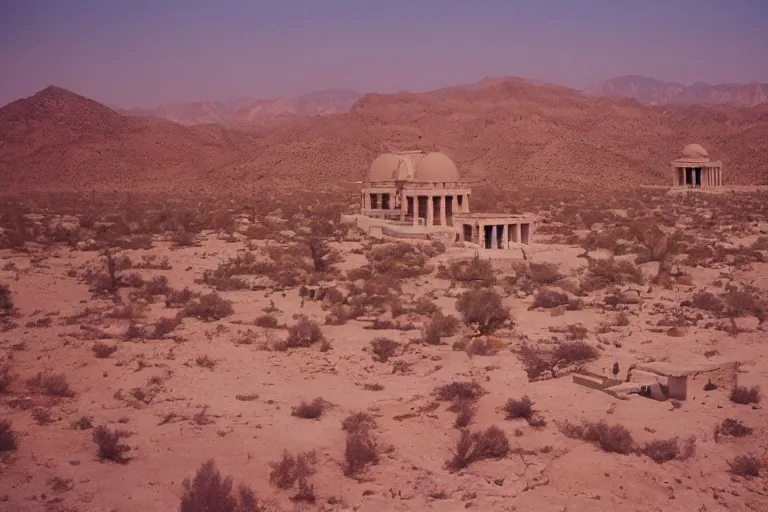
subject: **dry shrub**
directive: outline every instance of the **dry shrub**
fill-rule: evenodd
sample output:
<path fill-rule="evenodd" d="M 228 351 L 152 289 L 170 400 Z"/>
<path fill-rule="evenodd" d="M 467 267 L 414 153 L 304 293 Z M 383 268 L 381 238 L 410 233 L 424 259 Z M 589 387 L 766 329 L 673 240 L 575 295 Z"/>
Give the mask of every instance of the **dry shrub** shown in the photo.
<path fill-rule="evenodd" d="M 464 349 L 469 356 L 489 356 L 497 354 L 502 349 L 508 346 L 506 341 L 500 338 L 478 337 L 470 340 L 466 345 Z"/>
<path fill-rule="evenodd" d="M 539 307 L 549 309 L 569 304 L 569 298 L 567 294 L 548 289 L 542 289 L 535 295 L 532 307 Z"/>
<path fill-rule="evenodd" d="M 427 344 L 432 345 L 437 345 L 441 343 L 441 338 L 447 336 L 453 336 L 458 329 L 459 323 L 457 318 L 452 315 L 444 315 L 441 311 L 436 311 L 431 317 L 424 329 L 422 336 L 422 341 Z"/>
<path fill-rule="evenodd" d="M 599 356 L 599 352 L 597 348 L 582 340 L 576 340 L 574 341 L 566 341 L 559 344 L 553 351 L 553 360 L 561 365 L 566 364 L 581 363 L 596 360 Z"/>
<path fill-rule="evenodd" d="M 587 328 L 582 325 L 578 324 L 571 324 L 567 326 L 567 335 L 570 340 L 584 340 L 589 332 Z"/>
<path fill-rule="evenodd" d="M 724 310 L 724 303 L 715 294 L 701 290 L 695 294 L 690 302 L 691 307 L 707 311 L 718 314 Z"/>
<path fill-rule="evenodd" d="M 730 396 L 730 400 L 735 403 L 746 405 L 751 404 L 758 404 L 761 399 L 761 394 L 760 387 L 757 385 L 750 387 L 742 386 L 738 385 L 732 389 Z"/>
<path fill-rule="evenodd" d="M 455 381 L 438 387 L 433 391 L 438 400 L 455 402 L 460 401 L 475 401 L 485 394 L 485 390 L 478 383 L 469 381 Z"/>
<path fill-rule="evenodd" d="M 324 341 L 325 338 L 319 325 L 314 321 L 305 316 L 301 316 L 295 325 L 290 327 L 288 333 L 288 337 L 278 348 L 282 350 L 290 348 L 308 347 L 316 343 Z"/>
<path fill-rule="evenodd" d="M 746 286 L 739 288 L 731 285 L 727 285 L 725 294 L 722 297 L 725 304 L 724 312 L 728 317 L 733 318 L 751 315 L 755 316 L 761 324 L 764 322 L 766 313 L 766 305 L 761 298 L 758 290 L 750 286 Z"/>
<path fill-rule="evenodd" d="M 16 379 L 16 375 L 12 373 L 10 364 L 6 364 L 1 366 L 0 367 L 0 393 L 4 393 L 8 391 L 11 385 L 14 381 Z"/>
<path fill-rule="evenodd" d="M 188 302 L 182 314 L 187 317 L 193 317 L 207 322 L 220 320 L 234 313 L 232 302 L 223 298 L 215 292 L 213 292 L 200 296 L 196 301 Z"/>
<path fill-rule="evenodd" d="M 193 299 L 199 295 L 186 286 L 184 289 L 180 290 L 170 289 L 166 295 L 166 307 L 171 308 L 184 308 Z"/>
<path fill-rule="evenodd" d="M 558 264 L 544 262 L 540 263 L 531 262 L 528 266 L 527 273 L 528 277 L 535 283 L 541 285 L 547 285 L 552 284 L 564 278 L 564 276 L 560 273 Z"/>
<path fill-rule="evenodd" d="M 349 319 L 351 315 L 350 309 L 346 306 L 342 304 L 335 304 L 332 308 L 330 312 L 325 318 L 325 325 L 342 325 L 346 324 Z"/>
<path fill-rule="evenodd" d="M 613 257 L 608 259 L 591 259 L 589 262 L 588 272 L 582 283 L 582 288 L 586 291 L 591 291 L 596 290 L 610 286 L 618 286 L 629 283 L 643 284 L 643 278 L 642 271 L 632 263 L 626 260 L 615 260 Z"/>
<path fill-rule="evenodd" d="M 118 349 L 117 345 L 113 345 L 107 344 L 103 342 L 97 342 L 92 346 L 92 350 L 97 358 L 107 358 L 114 353 Z"/>
<path fill-rule="evenodd" d="M 375 426 L 375 420 L 367 413 L 359 412 L 351 415 L 343 421 L 342 427 L 347 433 L 345 448 L 345 461 L 344 474 L 351 477 L 359 474 L 370 464 L 375 464 L 379 461 L 378 452 L 378 448 L 374 439 L 371 431 Z"/>
<path fill-rule="evenodd" d="M 161 339 L 175 330 L 182 322 L 182 315 L 177 315 L 173 317 L 163 317 L 157 320 L 153 328 L 152 339 Z"/>
<path fill-rule="evenodd" d="M 407 243 L 399 242 L 394 243 L 375 245 L 369 252 L 367 256 L 372 268 L 377 274 L 389 276 L 398 279 L 403 279 L 415 277 L 428 272 L 425 267 L 428 257 L 419 248 Z"/>
<path fill-rule="evenodd" d="M 656 440 L 646 443 L 639 451 L 653 460 L 658 463 L 662 463 L 677 459 L 678 460 L 685 460 L 692 456 L 695 452 L 695 438 L 691 437 L 685 440 L 685 445 L 681 448 L 677 438 L 662 440 Z"/>
<path fill-rule="evenodd" d="M 370 342 L 372 349 L 374 361 L 381 362 L 386 362 L 391 357 L 395 356 L 399 350 L 401 346 L 398 342 L 389 338 L 382 337 L 378 337 Z"/>
<path fill-rule="evenodd" d="M 500 295 L 491 289 L 476 289 L 467 291 L 461 294 L 456 304 L 456 308 L 462 316 L 466 324 L 475 327 L 481 335 L 491 334 L 506 323 L 510 318 L 509 309 L 504 306 Z"/>
<path fill-rule="evenodd" d="M 206 354 L 202 356 L 198 356 L 195 360 L 196 365 L 211 370 L 215 367 L 216 361 Z"/>
<path fill-rule="evenodd" d="M 729 461 L 728 462 L 729 469 L 731 473 L 738 476 L 751 477 L 759 477 L 763 466 L 762 460 L 754 454 L 750 454 L 740 455 Z"/>
<path fill-rule="evenodd" d="M 628 454 L 632 452 L 634 448 L 634 442 L 631 433 L 623 426 L 619 424 L 609 425 L 603 420 L 596 422 L 585 421 L 582 425 L 576 425 L 566 422 L 560 426 L 561 431 L 568 437 L 580 439 L 597 444 L 603 450 L 607 452 L 623 454 Z"/>
<path fill-rule="evenodd" d="M 12 424 L 10 420 L 4 419 L 0 421 L 0 453 L 4 453 L 18 450 L 18 439 L 16 433 L 12 429 Z"/>
<path fill-rule="evenodd" d="M 87 416 L 82 416 L 71 424 L 72 428 L 76 430 L 87 430 L 93 427 L 92 418 Z"/>
<path fill-rule="evenodd" d="M 42 408 L 37 408 L 32 411 L 32 416 L 36 423 L 41 426 L 49 424 L 53 422 L 54 420 L 50 409 Z"/>
<path fill-rule="evenodd" d="M 487 429 L 471 433 L 466 429 L 462 429 L 453 458 L 449 460 L 446 464 L 449 469 L 453 471 L 465 468 L 474 462 L 487 459 L 499 459 L 505 457 L 509 452 L 510 447 L 508 439 L 505 433 L 499 428 L 495 426 L 490 426 Z"/>
<path fill-rule="evenodd" d="M 253 491 L 242 483 L 235 494 L 233 490 L 233 481 L 231 477 L 222 477 L 212 458 L 203 463 L 196 473 L 193 480 L 186 478 L 183 482 L 183 492 L 180 505 L 179 512 L 263 512 Z"/>
<path fill-rule="evenodd" d="M 279 325 L 278 318 L 271 314 L 264 314 L 257 317 L 254 321 L 254 325 L 265 328 L 277 328 Z"/>
<path fill-rule="evenodd" d="M 495 283 L 496 279 L 494 273 L 491 261 L 482 259 L 476 254 L 470 261 L 459 261 L 451 263 L 449 268 L 450 276 L 454 281 L 463 282 L 477 283 L 484 286 L 489 286 Z"/>
<path fill-rule="evenodd" d="M 451 412 L 455 412 L 457 414 L 453 427 L 461 429 L 467 427 L 472 421 L 476 413 L 477 409 L 472 400 L 460 400 L 453 403 L 449 409 Z"/>
<path fill-rule="evenodd" d="M 110 460 L 116 462 L 126 462 L 124 454 L 132 449 L 126 444 L 122 443 L 122 440 L 131 436 L 129 432 L 121 430 L 111 430 L 103 424 L 94 428 L 92 435 L 92 441 L 98 445 L 98 455 L 100 459 Z"/>
<path fill-rule="evenodd" d="M 292 415 L 293 416 L 305 419 L 315 419 L 320 417 L 323 413 L 326 407 L 326 401 L 319 397 L 310 402 L 302 401 L 298 406 L 293 408 Z"/>
<path fill-rule="evenodd" d="M 720 436 L 739 437 L 744 437 L 752 434 L 754 429 L 746 426 L 738 420 L 731 418 L 726 418 L 720 424 L 715 426 L 714 431 L 714 438 L 716 442 L 719 440 Z"/>
<path fill-rule="evenodd" d="M 504 408 L 506 415 L 505 419 L 520 419 L 520 418 L 528 420 L 534 416 L 535 412 L 533 407 L 533 403 L 527 395 L 518 400 L 510 398 L 505 405 Z"/>
<path fill-rule="evenodd" d="M 435 313 L 439 310 L 436 304 L 433 303 L 429 298 L 425 297 L 421 297 L 413 304 L 413 311 L 418 314 L 427 316 Z"/>
<path fill-rule="evenodd" d="M 288 451 L 284 451 L 281 461 L 268 463 L 271 469 L 269 476 L 269 480 L 270 484 L 282 490 L 292 489 L 298 482 L 298 493 L 291 499 L 311 502 L 315 501 L 314 491 L 313 486 L 308 484 L 307 479 L 315 472 L 315 468 L 317 461 L 317 457 L 314 451 L 300 453 L 295 456 L 291 455 Z"/>
<path fill-rule="evenodd" d="M 11 312 L 14 308 L 14 304 L 12 298 L 10 289 L 8 285 L 4 284 L 0 284 L 0 313 L 6 313 Z"/>
<path fill-rule="evenodd" d="M 38 373 L 37 375 L 27 380 L 26 385 L 31 391 L 40 392 L 48 396 L 63 397 L 73 397 L 75 394 L 71 389 L 65 375 L 61 374 Z"/>
<path fill-rule="evenodd" d="M 372 415 L 366 412 L 358 412 L 351 414 L 342 421 L 342 430 L 349 432 L 354 432 L 376 428 L 376 422 Z"/>
<path fill-rule="evenodd" d="M 544 358 L 534 349 L 527 344 L 523 344 L 517 352 L 518 359 L 520 360 L 524 367 L 529 381 L 540 379 L 545 372 L 550 372 L 551 377 L 555 377 L 554 365 Z"/>

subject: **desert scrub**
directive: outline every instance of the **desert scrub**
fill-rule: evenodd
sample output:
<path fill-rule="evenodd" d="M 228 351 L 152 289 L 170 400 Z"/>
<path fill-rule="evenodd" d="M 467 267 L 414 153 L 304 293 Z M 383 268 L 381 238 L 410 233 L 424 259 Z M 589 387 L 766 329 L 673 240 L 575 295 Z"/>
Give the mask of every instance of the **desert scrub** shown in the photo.
<path fill-rule="evenodd" d="M 232 302 L 223 298 L 215 292 L 200 296 L 197 300 L 189 302 L 184 309 L 184 316 L 189 317 L 193 317 L 208 322 L 220 320 L 234 313 Z"/>
<path fill-rule="evenodd" d="M 476 289 L 467 291 L 461 294 L 457 301 L 456 308 L 462 316 L 466 324 L 476 328 L 481 335 L 491 334 L 506 323 L 510 318 L 509 309 L 503 305 L 501 295 L 490 289 Z"/>
<path fill-rule="evenodd" d="M 499 428 L 495 426 L 491 426 L 483 430 L 472 433 L 465 429 L 462 430 L 453 456 L 446 464 L 447 468 L 454 471 L 464 468 L 477 461 L 487 459 L 500 459 L 506 457 L 509 452 L 510 448 L 508 439 L 505 433 Z"/>

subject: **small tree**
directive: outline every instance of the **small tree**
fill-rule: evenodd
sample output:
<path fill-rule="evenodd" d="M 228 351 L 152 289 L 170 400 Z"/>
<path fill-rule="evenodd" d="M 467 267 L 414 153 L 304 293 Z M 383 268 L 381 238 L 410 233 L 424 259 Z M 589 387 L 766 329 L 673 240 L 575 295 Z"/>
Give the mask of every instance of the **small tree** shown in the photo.
<path fill-rule="evenodd" d="M 503 305 L 501 295 L 490 289 L 477 289 L 464 292 L 459 298 L 457 302 L 456 307 L 467 325 L 475 326 L 481 335 L 491 334 L 503 325 L 510 317 L 509 310 Z"/>
<path fill-rule="evenodd" d="M 253 491 L 248 487 L 241 484 L 236 495 L 233 491 L 233 481 L 231 477 L 223 477 L 217 468 L 212 458 L 203 463 L 196 473 L 193 480 L 186 478 L 182 483 L 184 490 L 179 508 L 180 512 L 263 512 L 263 508 L 259 506 L 258 501 Z"/>

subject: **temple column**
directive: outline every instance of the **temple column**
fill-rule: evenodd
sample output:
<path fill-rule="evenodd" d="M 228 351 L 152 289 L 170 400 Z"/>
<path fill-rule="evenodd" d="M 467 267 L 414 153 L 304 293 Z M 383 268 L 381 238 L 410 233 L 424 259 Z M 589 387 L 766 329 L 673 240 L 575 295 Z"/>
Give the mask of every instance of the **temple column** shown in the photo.
<path fill-rule="evenodd" d="M 509 225 L 504 223 L 503 227 L 502 240 L 502 244 L 501 249 L 508 249 L 509 247 Z"/>
<path fill-rule="evenodd" d="M 515 235 L 517 243 L 522 243 L 521 238 L 521 225 L 522 224 L 519 223 L 515 224 Z"/>
<path fill-rule="evenodd" d="M 492 227 L 491 232 L 491 248 L 494 249 L 498 249 L 497 227 L 498 226 L 494 224 Z"/>
<path fill-rule="evenodd" d="M 440 208 L 440 226 L 447 226 L 447 216 L 446 211 L 447 199 L 445 195 L 441 195 L 439 200 Z"/>
<path fill-rule="evenodd" d="M 413 199 L 413 224 L 414 226 L 418 225 L 420 211 L 419 213 L 419 196 L 414 194 Z"/>
<path fill-rule="evenodd" d="M 370 193 L 366 192 L 364 195 L 364 201 L 365 209 L 366 211 L 370 211 L 371 207 L 371 198 Z"/>
<path fill-rule="evenodd" d="M 426 225 L 431 227 L 434 223 L 434 200 L 432 194 L 427 197 L 427 214 Z"/>
<path fill-rule="evenodd" d="M 477 227 L 477 242 L 480 247 L 481 248 L 485 248 L 485 232 L 484 225 L 482 224 L 478 224 Z"/>

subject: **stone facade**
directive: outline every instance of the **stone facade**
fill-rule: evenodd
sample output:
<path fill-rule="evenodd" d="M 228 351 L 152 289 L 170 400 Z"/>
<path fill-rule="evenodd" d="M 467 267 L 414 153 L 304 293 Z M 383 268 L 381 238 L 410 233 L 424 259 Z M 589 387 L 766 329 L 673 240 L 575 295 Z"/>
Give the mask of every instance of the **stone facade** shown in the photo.
<path fill-rule="evenodd" d="M 470 214 L 470 201 L 471 189 L 468 182 L 461 179 L 457 167 L 449 157 L 439 152 L 406 151 L 382 154 L 373 161 L 361 191 L 360 206 L 363 218 L 358 221 L 359 226 L 368 226 L 369 232 L 373 223 L 381 226 L 381 232 L 389 236 L 400 236 L 404 238 L 430 238 L 443 239 L 447 237 L 455 241 L 471 243 L 487 249 L 507 249 L 517 245 L 530 245 L 536 220 L 531 215 Z"/>
<path fill-rule="evenodd" d="M 688 144 L 682 151 L 679 157 L 671 163 L 672 169 L 673 187 L 704 188 L 718 187 L 723 185 L 722 162 L 711 160 L 708 153 L 703 147 L 698 144 Z"/>

